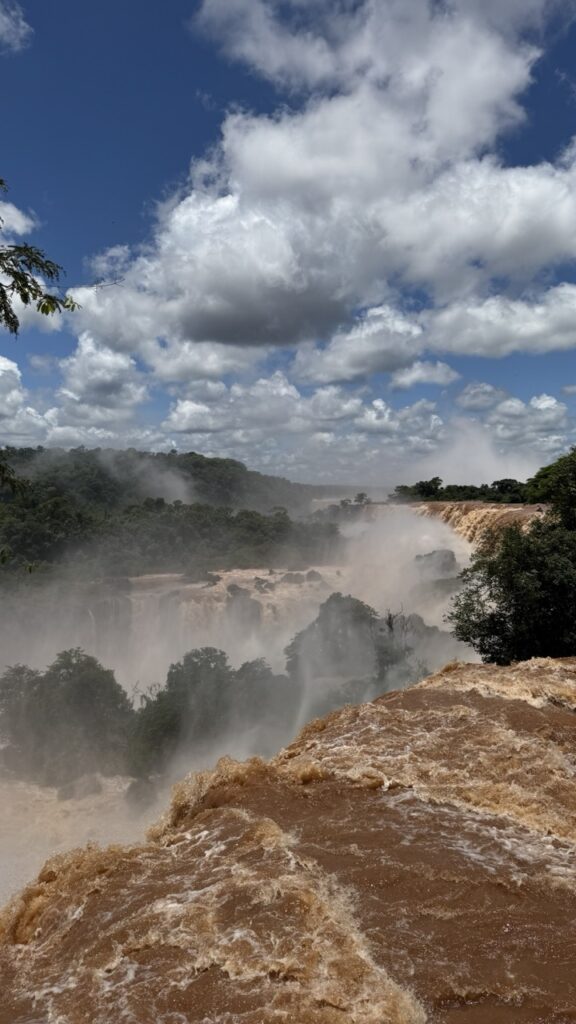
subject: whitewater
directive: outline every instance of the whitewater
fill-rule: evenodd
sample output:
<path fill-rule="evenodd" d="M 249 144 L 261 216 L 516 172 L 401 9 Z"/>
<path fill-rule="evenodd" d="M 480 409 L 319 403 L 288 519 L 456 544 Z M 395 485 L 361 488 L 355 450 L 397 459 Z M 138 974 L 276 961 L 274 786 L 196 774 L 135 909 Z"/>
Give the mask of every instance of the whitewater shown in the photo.
<path fill-rule="evenodd" d="M 279 753 L 268 759 L 253 755 L 255 736 L 226 736 L 221 746 L 177 766 L 186 777 L 169 793 L 167 783 L 143 814 L 126 803 L 127 779 L 98 779 L 95 791 L 61 800 L 55 790 L 4 780 L 0 785 L 4 892 L 15 893 L 0 916 L 0 1024 L 262 1024 L 291 1021 L 303 1024 L 563 1024 L 576 1020 L 576 899 L 576 759 L 576 660 L 539 660 L 504 668 L 453 661 L 417 685 L 308 721 L 313 694 L 304 695 L 297 738 L 293 722 L 280 723 Z M 373 512 L 374 521 L 352 536 L 353 556 L 347 565 L 315 568 L 309 576 L 278 569 L 266 575 L 243 569 L 201 585 L 172 577 L 141 578 L 123 598 L 129 606 L 127 645 L 150 652 L 158 642 L 157 666 L 164 665 L 172 643 L 224 633 L 240 657 L 263 654 L 268 637 L 273 660 L 294 626 L 307 623 L 336 584 L 386 611 L 392 596 L 440 623 L 449 597 L 430 589 L 413 560 L 450 539 L 461 563 L 487 527 L 518 517 L 525 523 L 540 510 L 431 507 Z M 426 639 L 431 668 L 446 663 L 446 649 L 433 632 Z M 101 629 L 93 641 L 113 647 L 119 638 Z"/>
<path fill-rule="evenodd" d="M 416 686 L 356 707 L 346 707 L 306 727 L 297 739 L 271 760 L 220 761 L 213 771 L 192 774 L 176 787 L 169 810 L 141 844 L 69 852 L 47 862 L 36 881 L 13 900 L 1 917 L 0 976 L 3 993 L 1 1024 L 137 1022 L 141 1024 L 254 1024 L 265 1022 L 384 1024 L 560 1023 L 574 1020 L 576 931 L 576 800 L 574 746 L 576 735 L 576 658 L 563 661 L 538 660 L 504 669 L 454 664 Z"/>

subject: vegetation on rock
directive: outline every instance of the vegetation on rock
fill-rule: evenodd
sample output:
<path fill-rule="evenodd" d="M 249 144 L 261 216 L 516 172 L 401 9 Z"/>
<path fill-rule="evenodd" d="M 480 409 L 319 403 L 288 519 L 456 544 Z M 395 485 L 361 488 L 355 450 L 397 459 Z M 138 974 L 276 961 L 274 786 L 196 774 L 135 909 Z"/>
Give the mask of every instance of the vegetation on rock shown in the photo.
<path fill-rule="evenodd" d="M 473 646 L 485 661 L 504 664 L 536 657 L 574 656 L 576 648 L 576 448 L 541 471 L 528 483 L 532 496 L 538 494 L 551 506 L 544 517 L 531 522 L 526 529 L 515 523 L 498 533 L 489 533 L 473 556 L 470 567 L 463 571 L 463 589 L 455 598 L 453 610 L 448 617 L 457 638 Z"/>

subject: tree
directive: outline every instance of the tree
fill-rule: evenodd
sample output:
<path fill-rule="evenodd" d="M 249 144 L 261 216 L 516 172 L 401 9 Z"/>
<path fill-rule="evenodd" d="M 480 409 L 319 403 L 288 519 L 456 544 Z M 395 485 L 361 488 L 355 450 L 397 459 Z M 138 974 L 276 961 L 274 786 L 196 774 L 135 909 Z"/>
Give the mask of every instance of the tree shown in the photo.
<path fill-rule="evenodd" d="M 470 567 L 462 573 L 464 588 L 456 598 L 448 621 L 452 623 L 456 637 L 472 645 L 485 661 L 501 664 L 537 657 L 562 657 L 576 655 L 576 621 L 573 614 L 576 603 L 576 447 L 539 472 L 525 486 L 529 500 L 549 501 L 550 509 L 543 519 L 533 521 L 527 530 L 516 524 L 503 531 L 489 533 L 474 555 Z M 503 480 L 492 485 L 506 487 L 515 481 Z"/>
<path fill-rule="evenodd" d="M 231 694 L 234 678 L 225 653 L 214 648 L 207 647 L 190 651 L 183 656 L 182 661 L 170 665 L 165 687 L 146 697 L 137 713 L 130 744 L 129 763 L 131 771 L 138 776 L 165 771 L 179 749 L 193 749 L 195 745 L 212 740 L 230 724 Z"/>
<path fill-rule="evenodd" d="M 551 516 L 544 520 L 534 522 L 528 531 L 523 531 L 518 524 L 508 527 L 498 536 L 488 536 L 473 556 L 470 567 L 462 572 L 463 590 L 455 599 L 453 609 L 447 618 L 452 625 L 456 637 L 472 646 L 481 656 L 484 662 L 503 664 L 538 657 L 561 657 L 574 655 L 576 651 L 576 531 L 567 529 Z"/>
<path fill-rule="evenodd" d="M 18 299 L 26 306 L 33 304 L 42 315 L 50 315 L 63 310 L 74 310 L 78 306 L 70 296 L 61 297 L 45 288 L 42 278 L 52 284 L 57 284 L 63 271 L 58 264 L 48 258 L 42 250 L 27 243 L 0 245 L 0 323 L 12 334 L 17 335 L 19 328 L 19 319 L 14 307 L 14 300 Z M 0 179 L 0 193 L 8 191 L 4 180 Z M 0 229 L 3 222 L 0 217 Z"/>
<path fill-rule="evenodd" d="M 576 530 L 576 447 L 572 447 L 571 451 L 558 459 L 550 465 L 541 468 L 526 484 L 529 502 L 546 502 L 552 505 L 553 514 L 565 528 L 572 530 Z"/>
<path fill-rule="evenodd" d="M 93 657 L 78 649 L 61 652 L 43 674 L 19 665 L 8 668 L 0 679 L 0 727 L 5 763 L 17 775 L 43 784 L 59 786 L 88 772 L 99 771 L 106 775 L 122 773 L 125 768 L 126 735 L 131 726 L 133 713 L 129 700 L 111 670 L 107 670 Z"/>
<path fill-rule="evenodd" d="M 436 476 L 426 481 L 418 481 L 415 485 L 415 489 L 418 495 L 423 499 L 434 499 L 439 497 L 442 486 L 442 479 Z"/>

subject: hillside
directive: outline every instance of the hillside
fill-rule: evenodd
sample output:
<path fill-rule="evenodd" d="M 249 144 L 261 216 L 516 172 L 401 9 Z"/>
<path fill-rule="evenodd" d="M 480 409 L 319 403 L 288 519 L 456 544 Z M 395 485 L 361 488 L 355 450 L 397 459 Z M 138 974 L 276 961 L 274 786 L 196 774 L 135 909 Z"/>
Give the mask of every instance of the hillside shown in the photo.
<path fill-rule="evenodd" d="M 3 914 L 0 974 L 3 992 L 0 1024 L 24 1024 L 42 1014 L 63 1024 L 104 1024 L 125 1017 L 143 1024 L 177 1020 L 258 1023 L 290 1020 L 303 1024 L 536 1024 L 571 1021 L 576 1003 L 576 901 L 574 890 L 576 819 L 573 754 L 576 731 L 576 659 L 533 661 L 504 669 L 454 664 L 415 687 L 357 707 L 349 706 L 307 726 L 296 741 L 271 761 L 220 762 L 215 771 L 190 776 L 176 789 L 170 812 L 144 845 L 73 853 L 52 861 Z"/>
<path fill-rule="evenodd" d="M 114 508 L 139 502 L 146 498 L 162 498 L 169 502 L 176 500 L 259 511 L 265 513 L 278 506 L 284 507 L 291 514 L 306 513 L 313 498 L 325 492 L 322 487 L 294 483 L 284 478 L 251 471 L 241 462 L 231 459 L 209 458 L 194 452 L 183 453 L 152 453 L 129 449 L 124 451 L 111 449 L 6 448 L 4 453 L 19 477 L 42 484 L 85 504 Z"/>
<path fill-rule="evenodd" d="M 0 486 L 0 562 L 17 573 L 24 567 L 62 568 L 74 577 L 141 575 L 147 573 L 183 572 L 198 576 L 211 569 L 322 561 L 334 555 L 337 527 L 305 520 L 315 488 L 250 471 L 238 461 L 206 458 L 193 452 L 185 455 L 108 450 L 6 449 L 5 455 L 21 486 Z"/>

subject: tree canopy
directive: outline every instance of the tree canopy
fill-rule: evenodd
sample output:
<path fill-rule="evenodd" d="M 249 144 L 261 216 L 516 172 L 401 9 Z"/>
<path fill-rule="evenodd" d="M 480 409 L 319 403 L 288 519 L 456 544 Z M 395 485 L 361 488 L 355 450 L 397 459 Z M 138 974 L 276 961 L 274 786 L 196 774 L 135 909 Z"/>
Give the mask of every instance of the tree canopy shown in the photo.
<path fill-rule="evenodd" d="M 470 567 L 462 572 L 464 587 L 455 599 L 453 609 L 448 618 L 457 638 L 473 646 L 485 661 L 501 664 L 537 657 L 560 657 L 576 655 L 576 448 L 541 470 L 526 485 L 532 498 L 549 503 L 550 507 L 544 518 L 535 520 L 527 527 L 515 524 L 498 533 L 489 533 L 472 557 Z"/>
<path fill-rule="evenodd" d="M 88 772 L 99 770 L 104 774 L 112 775 L 123 771 L 127 729 L 130 725 L 132 712 L 130 701 L 110 670 L 103 668 L 95 658 L 77 649 L 61 652 L 43 674 L 20 664 L 9 668 L 0 679 L 0 734 L 7 748 L 3 751 L 5 766 L 17 775 L 40 783 L 59 786 Z"/>
<path fill-rule="evenodd" d="M 15 490 L 10 486 L 0 487 L 0 544 L 7 568 L 17 570 L 31 564 L 48 569 L 66 563 L 66 571 L 78 576 L 133 575 L 149 572 L 175 572 L 202 573 L 208 569 L 239 567 L 264 567 L 276 564 L 323 562 L 334 556 L 339 546 L 337 526 L 315 520 L 293 519 L 273 500 L 281 496 L 292 509 L 306 509 L 313 489 L 249 471 L 243 464 L 231 460 L 207 459 L 195 453 L 114 452 L 77 450 L 6 449 L 4 456 L 13 480 L 23 484 Z"/>

